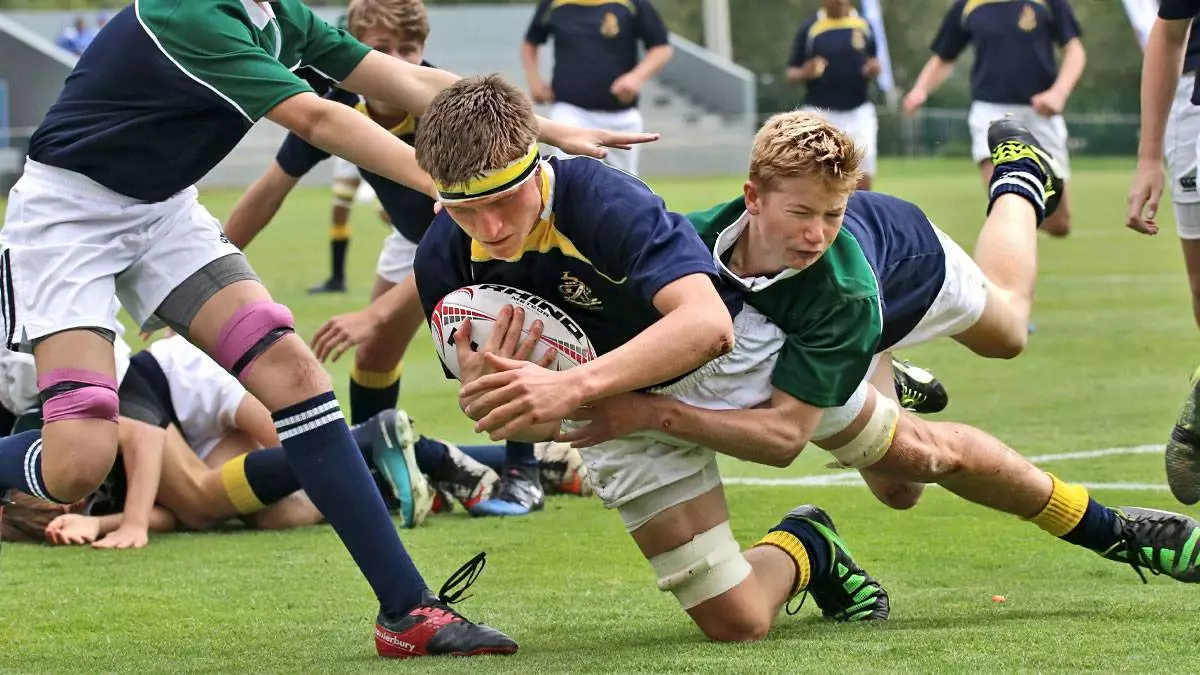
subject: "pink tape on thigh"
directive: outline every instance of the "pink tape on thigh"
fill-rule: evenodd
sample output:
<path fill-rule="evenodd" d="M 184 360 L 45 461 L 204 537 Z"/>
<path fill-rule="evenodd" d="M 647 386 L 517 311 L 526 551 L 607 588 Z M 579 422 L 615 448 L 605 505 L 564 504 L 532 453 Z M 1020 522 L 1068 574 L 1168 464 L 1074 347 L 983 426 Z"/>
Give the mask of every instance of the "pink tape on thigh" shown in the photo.
<path fill-rule="evenodd" d="M 283 305 L 269 301 L 261 301 L 241 307 L 229 320 L 221 330 L 216 344 L 214 358 L 224 368 L 242 379 L 248 372 L 253 359 L 241 365 L 240 371 L 234 372 L 239 363 L 268 333 L 279 328 L 294 328 L 294 319 L 292 313 Z"/>
<path fill-rule="evenodd" d="M 59 420 L 80 419 L 99 419 L 116 422 L 119 409 L 116 378 L 104 374 L 81 369 L 57 369 L 38 377 L 38 389 L 43 391 L 52 386 L 66 382 L 77 382 L 88 386 L 73 389 L 51 397 L 43 402 L 43 422 L 48 423 Z"/>

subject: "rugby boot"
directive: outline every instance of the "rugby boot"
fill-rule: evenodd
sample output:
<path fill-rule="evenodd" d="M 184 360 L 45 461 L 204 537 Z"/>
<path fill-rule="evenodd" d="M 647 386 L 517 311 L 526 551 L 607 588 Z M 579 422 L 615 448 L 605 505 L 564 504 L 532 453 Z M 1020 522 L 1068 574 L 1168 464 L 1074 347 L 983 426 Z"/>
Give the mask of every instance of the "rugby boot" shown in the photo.
<path fill-rule="evenodd" d="M 465 656 L 514 654 L 518 649 L 517 643 L 502 632 L 482 624 L 472 622 L 451 607 L 474 582 L 486 564 L 485 553 L 480 553 L 464 565 L 449 578 L 436 596 L 426 590 L 423 602 L 398 619 L 390 619 L 381 614 L 377 620 L 374 636 L 378 655 L 385 658 L 410 658 L 424 656 Z"/>
<path fill-rule="evenodd" d="M 422 522 L 431 510 L 434 494 L 428 482 L 417 466 L 414 449 L 415 435 L 410 417 L 402 410 L 386 410 L 372 420 L 376 424 L 372 448 L 372 464 L 389 487 L 396 501 L 402 527 L 413 528 Z"/>
<path fill-rule="evenodd" d="M 525 515 L 544 508 L 544 492 L 541 484 L 539 465 L 517 465 L 505 467 L 493 496 L 476 504 L 469 510 L 473 516 L 516 516 Z"/>
<path fill-rule="evenodd" d="M 593 493 L 587 469 L 578 450 L 567 443 L 551 442 L 535 443 L 535 454 L 540 465 L 541 483 L 546 495 L 567 494 L 579 496 L 587 496 Z"/>
<path fill-rule="evenodd" d="M 893 358 L 892 362 L 896 391 L 901 407 L 915 413 L 926 414 L 942 412 L 948 406 L 948 396 L 942 384 L 930 372 L 907 361 L 901 361 Z"/>
<path fill-rule="evenodd" d="M 1200 501 L 1200 430 L 1197 406 L 1200 395 L 1200 367 L 1193 374 L 1191 380 L 1191 388 L 1169 438 L 1164 455 L 1166 472 L 1169 487 L 1177 500 L 1184 504 L 1191 505 Z"/>
<path fill-rule="evenodd" d="M 446 480 L 435 482 L 435 488 L 442 497 L 445 510 L 450 510 L 453 500 L 458 500 L 469 512 L 481 502 L 490 499 L 495 495 L 499 476 L 494 470 L 469 456 L 452 444 L 440 440 L 447 448 L 447 452 L 453 466 L 451 477 Z"/>
<path fill-rule="evenodd" d="M 1101 555 L 1107 559 L 1128 564 L 1135 570 L 1144 583 L 1147 581 L 1142 569 L 1150 571 L 1152 575 L 1166 575 L 1183 582 L 1192 583 L 1200 582 L 1200 525 L 1194 519 L 1181 514 L 1153 509 L 1134 507 L 1121 507 L 1111 509 L 1117 517 L 1117 527 L 1120 540 Z"/>
<path fill-rule="evenodd" d="M 824 618 L 839 622 L 878 621 L 887 620 L 890 610 L 889 596 L 882 585 L 854 561 L 852 554 L 841 539 L 831 518 L 825 510 L 813 505 L 803 505 L 791 511 L 785 518 L 805 521 L 827 540 L 831 548 L 831 571 L 822 580 L 810 583 L 806 590 L 821 610 Z M 789 614 L 795 614 L 803 604 L 803 598 L 795 609 L 788 608 Z"/>
<path fill-rule="evenodd" d="M 344 280 L 336 279 L 330 279 L 322 283 L 309 288 L 307 292 L 311 295 L 337 293 L 343 293 L 347 292 L 347 287 Z"/>
<path fill-rule="evenodd" d="M 1042 219 L 1049 217 L 1056 211 L 1061 201 L 1064 184 L 1061 167 L 1057 162 L 1026 127 L 1011 117 L 1007 117 L 990 122 L 987 139 L 993 165 L 998 168 L 1003 165 L 1026 159 L 1032 160 L 1041 170 L 1042 175 L 1035 177 L 1040 183 L 1043 202 L 1041 212 Z M 1029 175 L 1022 172 L 1016 172 L 1011 176 L 1015 180 L 1019 180 L 1018 175 Z"/>

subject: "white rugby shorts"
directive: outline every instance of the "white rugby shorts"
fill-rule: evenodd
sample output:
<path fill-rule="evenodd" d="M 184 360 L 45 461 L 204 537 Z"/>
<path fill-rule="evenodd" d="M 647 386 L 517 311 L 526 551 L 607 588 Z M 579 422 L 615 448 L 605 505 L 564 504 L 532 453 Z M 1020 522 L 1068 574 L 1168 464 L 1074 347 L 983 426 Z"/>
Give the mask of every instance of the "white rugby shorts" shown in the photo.
<path fill-rule="evenodd" d="M 1064 179 L 1069 178 L 1068 133 L 1064 118 L 1060 115 L 1047 118 L 1039 114 L 1029 105 L 1003 104 L 976 101 L 971 104 L 968 115 L 968 123 L 971 139 L 971 147 L 972 159 L 977 163 L 990 159 L 991 154 L 988 147 L 987 138 L 988 127 L 991 122 L 1010 115 L 1029 129 L 1038 140 L 1041 145 L 1060 165 Z"/>

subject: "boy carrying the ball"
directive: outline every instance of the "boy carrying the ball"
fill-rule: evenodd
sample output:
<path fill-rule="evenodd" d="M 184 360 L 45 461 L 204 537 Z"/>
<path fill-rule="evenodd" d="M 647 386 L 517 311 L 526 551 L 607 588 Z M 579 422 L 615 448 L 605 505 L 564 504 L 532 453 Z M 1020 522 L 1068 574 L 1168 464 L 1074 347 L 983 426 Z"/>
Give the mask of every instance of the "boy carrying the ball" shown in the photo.
<path fill-rule="evenodd" d="M 426 316 L 445 295 L 467 285 L 489 283 L 515 287 L 553 302 L 585 330 L 599 357 L 562 373 L 492 354 L 513 316 L 502 316 L 487 344 L 472 352 L 469 322 L 453 337 L 462 383 L 460 405 L 494 438 L 547 439 L 578 408 L 620 392 L 649 389 L 715 409 L 759 404 L 741 395 L 756 381 L 769 378 L 772 350 L 778 350 L 779 330 L 718 286 L 713 256 L 684 217 L 667 211 L 661 199 L 635 178 L 589 158 L 539 159 L 531 103 L 517 88 L 496 76 L 463 79 L 440 94 L 423 116 L 417 139 L 418 163 L 434 177 L 443 207 L 419 247 L 414 272 Z M 700 628 L 713 640 L 740 641 L 764 637 L 785 602 L 808 590 L 828 616 L 844 620 L 887 618 L 887 593 L 852 559 L 825 512 L 811 505 L 794 509 L 756 545 L 743 552 L 733 537 L 714 453 L 705 447 L 665 436 L 624 437 L 588 449 L 583 456 L 599 496 L 620 513 L 628 530 L 657 573 L 659 589 L 672 592 Z"/>

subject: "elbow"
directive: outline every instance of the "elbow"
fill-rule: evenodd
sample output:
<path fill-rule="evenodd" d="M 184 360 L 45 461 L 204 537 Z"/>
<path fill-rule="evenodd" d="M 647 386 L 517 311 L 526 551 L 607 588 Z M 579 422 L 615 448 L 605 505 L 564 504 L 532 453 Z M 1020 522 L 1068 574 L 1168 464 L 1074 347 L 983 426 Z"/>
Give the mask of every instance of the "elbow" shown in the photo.
<path fill-rule="evenodd" d="M 321 140 L 322 133 L 327 125 L 328 112 L 325 106 L 310 106 L 289 120 L 288 129 L 310 144 L 319 147 L 327 147 Z"/>
<path fill-rule="evenodd" d="M 780 428 L 777 432 L 777 440 L 769 465 L 778 468 L 787 468 L 796 460 L 807 444 L 808 438 L 796 424 L 789 424 L 785 422 L 781 423 Z"/>
<path fill-rule="evenodd" d="M 735 338 L 732 318 L 724 311 L 721 316 L 715 316 L 707 322 L 702 332 L 706 339 L 705 354 L 709 361 L 731 352 L 735 343 Z"/>

